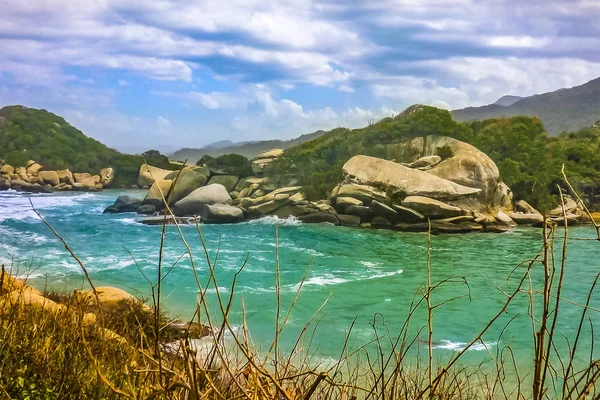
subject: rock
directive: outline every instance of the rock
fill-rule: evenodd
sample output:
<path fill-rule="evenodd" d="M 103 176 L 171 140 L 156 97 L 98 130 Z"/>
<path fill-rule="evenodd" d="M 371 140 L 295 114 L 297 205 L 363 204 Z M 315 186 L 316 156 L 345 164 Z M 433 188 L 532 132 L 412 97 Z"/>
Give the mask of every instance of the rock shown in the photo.
<path fill-rule="evenodd" d="M 95 187 L 96 183 L 94 177 L 93 177 L 88 173 L 74 173 L 73 175 L 75 182 L 75 183 L 79 183 L 87 187 Z"/>
<path fill-rule="evenodd" d="M 480 189 L 478 196 L 479 203 L 484 206 L 490 204 L 499 181 L 499 172 L 495 163 L 485 154 L 473 146 L 455 139 L 443 136 L 431 135 L 424 137 L 420 137 L 401 144 L 407 154 L 414 157 L 415 150 L 420 157 L 435 155 L 443 148 L 448 149 L 451 155 L 430 169 L 426 173 L 448 180 L 465 187 Z"/>
<path fill-rule="evenodd" d="M 483 226 L 476 224 L 460 225 L 439 221 L 431 221 L 431 227 L 428 222 L 410 224 L 406 223 L 397 224 L 392 229 L 405 232 L 427 232 L 431 229 L 431 234 L 435 235 L 444 233 L 453 234 L 469 233 L 475 230 L 482 230 Z"/>
<path fill-rule="evenodd" d="M 385 192 L 381 191 L 370 186 L 350 183 L 352 184 L 342 184 L 333 189 L 331 197 L 331 202 L 335 204 L 337 197 L 351 197 L 362 201 L 364 205 L 370 205 L 373 200 L 386 201 L 387 197 Z"/>
<path fill-rule="evenodd" d="M 57 186 L 60 182 L 59 176 L 58 175 L 56 171 L 42 171 L 38 172 L 38 177 L 42 179 L 43 183 L 52 185 L 53 186 Z"/>
<path fill-rule="evenodd" d="M 118 288 L 107 286 L 103 286 L 99 287 L 96 287 L 96 294 L 91 290 L 75 290 L 74 292 L 76 300 L 83 305 L 94 307 L 99 302 L 102 309 L 105 310 L 118 310 L 120 305 L 124 302 L 140 302 L 136 298 L 124 290 Z"/>
<path fill-rule="evenodd" d="M 454 217 L 437 220 L 436 222 L 445 223 L 459 224 L 464 223 L 469 223 L 474 222 L 474 217 L 471 215 L 462 215 L 460 216 Z"/>
<path fill-rule="evenodd" d="M 59 178 L 59 181 L 65 183 L 69 185 L 73 185 L 75 182 L 73 174 L 69 169 L 65 169 L 63 170 L 57 170 L 56 172 Z"/>
<path fill-rule="evenodd" d="M 520 200 L 515 203 L 515 208 L 517 212 L 519 212 L 527 214 L 539 214 L 541 215 L 538 211 L 527 202 L 524 200 Z"/>
<path fill-rule="evenodd" d="M 421 196 L 409 196 L 402 201 L 402 205 L 412 209 L 422 214 L 427 217 L 434 218 L 447 218 L 461 215 L 462 211 L 460 208 L 447 204 L 437 200 Z"/>
<path fill-rule="evenodd" d="M 397 212 L 398 216 L 398 220 L 402 222 L 414 222 L 412 223 L 420 222 L 425 220 L 425 216 L 413 209 L 396 204 L 392 204 L 391 206 L 393 210 Z"/>
<path fill-rule="evenodd" d="M 562 217 L 563 213 L 567 214 L 571 214 L 578 213 L 576 212 L 582 208 L 574 199 L 567 195 L 563 195 L 563 200 L 564 208 L 560 205 L 548 212 L 548 215 L 553 216 L 557 216 Z"/>
<path fill-rule="evenodd" d="M 543 216 L 538 213 L 533 213 L 511 212 L 506 212 L 507 216 L 515 222 L 515 223 L 520 225 L 525 224 L 531 225 L 531 224 L 543 222 Z"/>
<path fill-rule="evenodd" d="M 375 216 L 370 222 L 371 226 L 377 228 L 386 228 L 391 226 L 392 224 L 389 220 L 382 216 Z"/>
<path fill-rule="evenodd" d="M 262 216 L 270 214 L 279 208 L 287 204 L 288 203 L 287 199 L 281 200 L 276 200 L 274 199 L 269 201 L 248 207 L 248 211 L 249 215 L 256 217 Z"/>
<path fill-rule="evenodd" d="M 176 223 L 180 225 L 188 225 L 195 224 L 195 219 L 190 217 L 176 217 L 174 218 L 169 215 L 165 217 L 163 216 L 145 219 L 140 221 L 141 224 L 154 226 L 159 225 L 163 225 L 163 223 L 166 225 L 175 225 Z"/>
<path fill-rule="evenodd" d="M 372 215 L 372 211 L 370 207 L 363 206 L 351 205 L 352 206 L 348 206 L 345 210 L 345 214 L 357 216 L 363 218 L 370 218 Z"/>
<path fill-rule="evenodd" d="M 417 160 L 409 165 L 410 168 L 419 168 L 432 167 L 438 164 L 442 161 L 441 157 L 437 155 L 431 155 L 433 156 L 428 156 L 422 157 Z"/>
<path fill-rule="evenodd" d="M 233 223 L 242 222 L 244 219 L 244 213 L 240 208 L 224 204 L 211 204 L 213 205 L 203 204 L 200 209 L 200 213 L 199 213 L 202 222 L 211 223 Z"/>
<path fill-rule="evenodd" d="M 107 187 L 111 185 L 114 179 L 114 172 L 113 168 L 108 167 L 110 168 L 105 168 L 101 169 L 99 174 L 100 176 L 100 183 L 104 186 L 102 187 Z"/>
<path fill-rule="evenodd" d="M 504 233 L 510 231 L 511 227 L 510 227 L 506 225 L 490 224 L 486 224 L 485 228 L 484 226 L 484 231 L 490 233 Z"/>
<path fill-rule="evenodd" d="M 342 213 L 346 210 L 347 207 L 352 205 L 361 206 L 363 205 L 363 201 L 360 200 L 352 197 L 348 197 L 340 196 L 342 197 L 337 197 L 335 200 L 335 205 L 337 210 Z"/>
<path fill-rule="evenodd" d="M 516 225 L 515 221 L 510 218 L 506 213 L 502 211 L 498 211 L 498 212 L 495 217 L 497 221 L 509 226 L 514 226 Z"/>
<path fill-rule="evenodd" d="M 16 167 L 15 169 L 15 173 L 18 175 L 26 175 L 27 173 L 26 168 L 24 167 Z"/>
<path fill-rule="evenodd" d="M 165 180 L 170 180 L 174 182 L 174 186 L 171 191 L 169 199 L 169 204 L 174 204 L 185 197 L 198 188 L 203 186 L 208 182 L 208 177 L 202 173 L 202 170 L 197 167 L 185 167 L 179 171 L 173 171 L 165 177 Z"/>
<path fill-rule="evenodd" d="M 157 210 L 162 210 L 165 206 L 165 199 L 167 199 L 169 195 L 169 191 L 171 188 L 173 181 L 169 180 L 162 180 L 160 181 L 155 181 L 150 188 L 142 202 L 142 206 L 143 205 L 149 204 L 154 206 Z"/>
<path fill-rule="evenodd" d="M 306 201 L 306 198 L 304 194 L 305 193 L 299 192 L 290 196 L 290 199 L 289 197 L 290 202 L 296 204 Z"/>
<path fill-rule="evenodd" d="M 235 187 L 235 191 L 241 192 L 244 189 L 250 185 L 248 182 L 249 180 L 255 178 L 253 177 L 244 177 L 239 179 Z"/>
<path fill-rule="evenodd" d="M 2 275 L 0 271 L 0 296 L 6 293 L 11 292 L 15 290 L 19 290 L 25 287 L 25 284 L 23 280 L 14 277 L 7 272 Z"/>
<path fill-rule="evenodd" d="M 136 210 L 137 214 L 151 215 L 158 211 L 157 210 L 156 207 L 152 204 L 143 204 L 145 205 L 140 205 Z"/>
<path fill-rule="evenodd" d="M 208 326 L 199 324 L 195 322 L 186 322 L 178 320 L 168 322 L 162 329 L 165 335 L 169 341 L 178 341 L 184 339 L 199 339 L 212 334 L 212 329 Z"/>
<path fill-rule="evenodd" d="M 209 184 L 209 185 L 201 187 L 191 192 L 189 195 L 175 203 L 173 210 L 174 214 L 179 216 L 192 215 L 198 215 L 202 208 L 201 206 L 205 204 L 230 204 L 232 200 L 227 190 L 223 185 L 217 184 Z"/>
<path fill-rule="evenodd" d="M 0 174 L 9 174 L 7 175 L 13 174 L 15 170 L 13 166 L 6 164 L 1 167 L 0 168 Z"/>
<path fill-rule="evenodd" d="M 350 226 L 355 227 L 359 226 L 361 222 L 361 218 L 358 216 L 353 215 L 337 214 L 337 217 L 341 226 Z"/>
<path fill-rule="evenodd" d="M 140 168 L 138 178 L 138 185 L 141 187 L 149 187 L 153 184 L 155 180 L 164 180 L 166 176 L 173 172 L 173 171 L 163 169 L 143 164 Z"/>
<path fill-rule="evenodd" d="M 383 189 L 392 196 L 397 195 L 402 197 L 407 196 L 423 196 L 435 199 L 451 200 L 466 196 L 478 195 L 482 189 L 463 186 L 451 181 L 420 170 L 415 170 L 387 160 L 361 155 L 352 157 L 343 167 L 343 172 L 347 179 L 355 183 L 372 186 Z"/>
<path fill-rule="evenodd" d="M 284 149 L 273 149 L 266 151 L 259 154 L 256 158 L 257 159 L 264 159 L 277 158 L 281 157 L 284 153 Z"/>
<path fill-rule="evenodd" d="M 335 225 L 339 225 L 339 221 L 338 217 L 334 214 L 319 211 L 300 216 L 299 219 L 304 223 L 330 223 Z"/>
<path fill-rule="evenodd" d="M 28 174 L 37 174 L 42 168 L 43 167 L 39 164 L 35 162 L 33 162 L 33 163 L 27 166 L 26 170 Z"/>
<path fill-rule="evenodd" d="M 209 184 L 220 184 L 224 186 L 227 190 L 228 192 L 232 192 L 235 188 L 239 179 L 237 176 L 229 175 L 217 175 L 212 177 L 211 177 L 209 181 Z"/>
<path fill-rule="evenodd" d="M 105 209 L 103 213 L 117 213 L 132 212 L 136 212 L 138 208 L 141 204 L 142 200 L 130 196 L 124 195 L 118 197 L 113 204 Z"/>
<path fill-rule="evenodd" d="M 378 201 L 374 200 L 371 204 L 371 209 L 375 217 L 379 216 L 384 218 L 388 221 L 392 223 L 398 222 L 399 216 L 397 212 L 389 206 Z"/>
<path fill-rule="evenodd" d="M 41 292 L 31 287 L 26 286 L 24 287 L 13 291 L 7 294 L 2 300 L 10 302 L 12 304 L 16 304 L 23 306 L 38 307 L 46 311 L 57 313 L 62 313 L 66 311 L 66 307 L 51 300 L 43 296 Z M 2 306 L 0 302 L 0 307 Z"/>
<path fill-rule="evenodd" d="M 5 190 L 7 190 L 11 188 L 11 181 L 10 181 L 7 179 L 0 179 L 0 191 Z"/>
<path fill-rule="evenodd" d="M 94 180 L 95 185 L 99 184 L 100 182 L 100 175 L 92 175 L 92 177 Z"/>
<path fill-rule="evenodd" d="M 499 207 L 506 210 L 512 210 L 513 208 L 512 203 L 513 205 L 513 193 L 511 189 L 503 182 L 499 182 L 493 195 L 492 200 L 492 207 Z"/>

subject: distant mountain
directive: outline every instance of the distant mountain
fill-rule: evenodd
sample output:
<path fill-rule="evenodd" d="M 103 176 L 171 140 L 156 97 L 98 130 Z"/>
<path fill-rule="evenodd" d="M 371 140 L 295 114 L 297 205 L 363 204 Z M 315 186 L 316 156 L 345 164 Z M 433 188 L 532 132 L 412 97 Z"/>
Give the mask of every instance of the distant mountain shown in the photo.
<path fill-rule="evenodd" d="M 239 142 L 235 143 L 227 140 L 212 143 L 202 148 L 183 148 L 169 155 L 170 159 L 181 161 L 188 160 L 188 163 L 194 164 L 205 155 L 216 157 L 226 154 L 239 154 L 249 158 L 253 158 L 265 151 L 276 148 L 286 149 L 294 146 L 317 138 L 323 135 L 325 131 L 320 130 L 309 134 L 306 134 L 294 139 L 288 140 L 277 140 L 255 141 Z"/>
<path fill-rule="evenodd" d="M 523 99 L 523 97 L 511 95 L 505 95 L 499 99 L 495 102 L 492 104 L 503 106 L 509 106 L 513 104 L 522 99 Z"/>
<path fill-rule="evenodd" d="M 458 121 L 481 120 L 500 117 L 525 116 L 536 116 L 540 118 L 549 134 L 555 135 L 563 131 L 574 131 L 590 126 L 600 119 L 600 77 L 582 85 L 567 89 L 561 89 L 556 91 L 523 98 L 509 105 L 496 104 L 505 97 L 493 104 L 480 107 L 469 107 L 464 109 L 452 111 L 452 116 Z M 505 103 L 504 99 L 501 103 Z"/>

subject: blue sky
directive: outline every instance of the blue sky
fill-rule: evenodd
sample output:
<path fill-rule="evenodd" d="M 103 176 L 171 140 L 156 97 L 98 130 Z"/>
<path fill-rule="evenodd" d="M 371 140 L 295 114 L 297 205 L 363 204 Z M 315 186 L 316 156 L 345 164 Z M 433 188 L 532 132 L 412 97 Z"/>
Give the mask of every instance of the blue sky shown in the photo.
<path fill-rule="evenodd" d="M 530 95 L 578 85 L 600 76 L 600 2 L 596 0 L 427 0 L 321 0 L 219 0 L 149 0 L 2 0 L 0 19 L 0 105 L 19 104 L 55 111 L 90 136 L 120 150 L 136 152 L 155 147 L 166 152 L 182 147 L 197 147 L 219 140 L 239 141 L 278 138 L 287 139 L 320 129 L 364 126 L 369 119 L 387 117 L 417 102 L 451 109 L 487 104 L 506 94 Z"/>

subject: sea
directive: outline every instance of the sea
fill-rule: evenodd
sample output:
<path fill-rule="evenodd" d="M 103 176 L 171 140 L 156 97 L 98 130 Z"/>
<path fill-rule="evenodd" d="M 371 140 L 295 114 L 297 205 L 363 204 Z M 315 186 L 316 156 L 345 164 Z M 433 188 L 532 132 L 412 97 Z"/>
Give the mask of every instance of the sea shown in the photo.
<path fill-rule="evenodd" d="M 461 364 L 494 367 L 496 362 L 510 354 L 523 374 L 532 372 L 534 337 L 542 307 L 543 265 L 533 261 L 543 246 L 542 229 L 519 227 L 503 234 L 481 233 L 430 236 L 425 233 L 412 233 L 301 223 L 297 220 L 268 217 L 237 224 L 167 226 L 163 239 L 162 227 L 141 224 L 143 217 L 132 213 L 106 214 L 102 211 L 121 195 L 144 197 L 143 190 L 107 190 L 95 193 L 26 194 L 9 191 L 0 192 L 0 261 L 7 269 L 40 290 L 67 291 L 89 287 L 81 267 L 64 246 L 61 237 L 81 261 L 95 285 L 120 287 L 139 297 L 151 300 L 161 262 L 161 305 L 172 317 L 187 320 L 193 318 L 201 295 L 208 307 L 200 312 L 202 322 L 209 320 L 216 325 L 222 321 L 221 307 L 231 303 L 229 317 L 234 333 L 244 325 L 257 352 L 267 352 L 275 337 L 277 319 L 283 328 L 277 343 L 282 354 L 300 349 L 318 364 L 339 359 L 341 354 L 354 354 L 363 361 L 390 351 L 399 335 L 407 334 L 404 342 L 412 344 L 406 354 L 416 360 L 428 356 L 428 312 L 425 300 L 429 270 L 431 287 L 433 357 L 441 363 L 463 350 L 494 319 L 488 330 L 461 356 Z M 600 288 L 590 291 L 600 268 L 600 243 L 592 226 L 569 227 L 560 306 L 552 355 L 567 357 L 585 311 L 576 360 L 584 366 L 591 356 L 598 358 L 600 345 L 593 346 L 594 334 L 600 332 Z M 549 255 L 555 261 L 555 283 L 559 277 L 565 231 L 557 228 Z M 503 307 L 524 277 L 522 286 L 508 306 Z M 34 209 L 45 219 L 60 238 L 51 231 Z M 583 308 L 591 292 L 588 309 Z M 556 295 L 557 282 L 551 292 Z"/>

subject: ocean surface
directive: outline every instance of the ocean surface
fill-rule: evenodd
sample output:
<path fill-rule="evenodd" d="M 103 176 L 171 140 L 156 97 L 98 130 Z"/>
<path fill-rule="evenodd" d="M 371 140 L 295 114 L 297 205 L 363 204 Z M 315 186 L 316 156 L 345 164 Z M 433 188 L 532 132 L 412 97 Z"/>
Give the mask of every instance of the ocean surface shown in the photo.
<path fill-rule="evenodd" d="M 321 360 L 338 359 L 347 336 L 347 350 L 366 345 L 372 352 L 376 333 L 395 338 L 406 320 L 412 303 L 420 299 L 427 282 L 427 234 L 302 224 L 292 219 L 265 218 L 234 225 L 200 225 L 223 301 L 228 302 L 234 275 L 248 258 L 245 267 L 238 277 L 231 314 L 231 322 L 238 328 L 244 316 L 252 338 L 259 349 L 266 350 L 273 339 L 277 305 L 276 274 L 278 254 L 282 321 L 303 280 L 301 290 L 280 340 L 282 351 L 289 351 L 306 324 L 316 315 L 302 343 L 303 348 Z M 39 289 L 68 290 L 86 286 L 82 271 L 59 241 L 33 211 L 30 202 L 66 241 L 85 265 L 95 284 L 120 287 L 138 296 L 150 297 L 150 282 L 156 282 L 162 227 L 139 224 L 141 217 L 134 214 L 103 214 L 103 210 L 122 194 L 143 197 L 144 192 L 108 190 L 100 193 L 20 194 L 12 191 L 0 192 L 0 261 Z M 470 342 L 502 307 L 509 294 L 526 271 L 524 261 L 531 260 L 541 248 L 542 230 L 532 228 L 519 228 L 504 234 L 441 235 L 431 237 L 431 283 L 451 279 L 432 293 L 433 305 L 449 301 L 435 309 L 433 324 L 434 358 L 445 360 Z M 596 274 L 600 271 L 600 242 L 580 239 L 596 237 L 591 227 L 570 227 L 565 280 L 561 297 L 569 302 L 562 304 L 559 316 L 557 348 L 564 354 L 577 329 L 583 305 Z M 466 353 L 463 363 L 492 362 L 507 345 L 511 348 L 519 366 L 525 369 L 531 366 L 533 344 L 528 289 L 541 290 L 542 265 L 537 263 L 520 294 L 479 342 Z M 188 319 L 194 314 L 198 289 L 189 257 L 176 228 L 167 227 L 163 253 L 163 273 L 168 272 L 162 287 L 162 304 L 172 316 Z M 195 226 L 183 226 L 182 230 L 191 249 L 197 271 L 214 319 L 218 321 L 217 287 L 205 285 L 209 279 L 208 264 Z M 427 353 L 427 309 L 421 305 L 413 314 L 408 327 L 409 337 L 419 337 L 410 353 L 417 358 Z M 591 305 L 577 358 L 582 362 L 589 358 L 592 337 L 590 325 L 600 333 L 600 293 L 598 288 L 592 298 Z M 539 294 L 533 294 L 535 316 L 540 312 Z M 563 231 L 557 231 L 557 251 L 561 248 Z"/>

